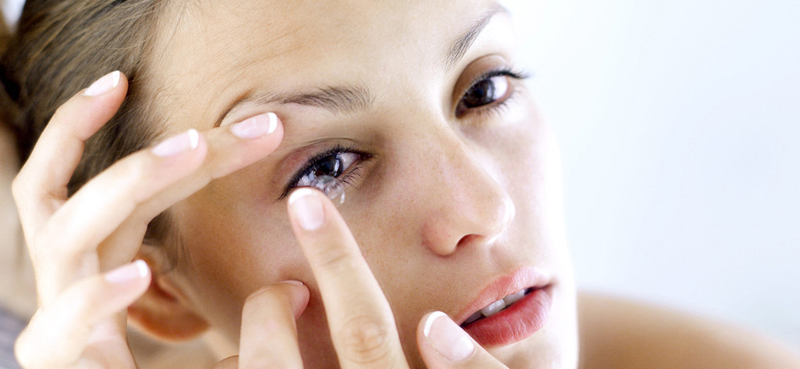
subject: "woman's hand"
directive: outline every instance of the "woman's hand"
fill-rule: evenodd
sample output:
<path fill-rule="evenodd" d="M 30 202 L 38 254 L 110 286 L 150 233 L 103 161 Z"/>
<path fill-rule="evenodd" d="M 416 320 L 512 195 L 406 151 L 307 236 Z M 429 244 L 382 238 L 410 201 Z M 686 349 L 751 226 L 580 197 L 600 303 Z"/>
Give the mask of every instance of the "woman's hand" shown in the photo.
<path fill-rule="evenodd" d="M 126 342 L 126 308 L 146 291 L 151 277 L 147 266 L 141 261 L 131 263 L 141 245 L 150 220 L 176 203 L 202 188 L 212 179 L 224 176 L 267 156 L 279 145 L 283 130 L 275 115 L 252 118 L 237 125 L 215 129 L 199 134 L 193 129 L 177 135 L 152 148 L 135 153 L 119 161 L 90 181 L 71 197 L 67 198 L 67 185 L 83 153 L 85 141 L 101 128 L 116 113 L 127 92 L 127 81 L 118 71 L 102 78 L 60 107 L 45 129 L 31 155 L 14 182 L 13 191 L 36 276 L 39 309 L 14 345 L 19 363 L 26 369 L 85 368 L 136 368 Z"/>
<path fill-rule="evenodd" d="M 39 309 L 17 341 L 14 351 L 23 368 L 136 368 L 126 341 L 126 307 L 144 293 L 150 282 L 150 272 L 142 260 L 131 263 L 141 245 L 149 222 L 157 215 L 205 186 L 210 180 L 227 175 L 269 155 L 279 144 L 284 130 L 275 116 L 248 119 L 236 128 L 223 127 L 199 134 L 192 130 L 176 135 L 156 146 L 127 156 L 94 178 L 73 196 L 67 197 L 67 185 L 83 153 L 85 141 L 113 117 L 127 93 L 127 80 L 118 72 L 106 76 L 62 105 L 53 117 L 12 187 L 36 274 Z M 343 368 L 386 367 L 408 367 L 390 308 L 342 218 L 327 197 L 312 189 L 299 189 L 290 198 L 290 213 L 294 230 L 320 284 L 335 348 Z M 290 283 L 278 283 L 253 294 L 244 306 L 240 356 L 220 363 L 218 367 L 238 366 L 243 368 L 270 367 L 302 367 L 295 322 L 309 300 L 306 287 Z M 419 349 L 426 364 L 432 368 L 498 368 L 503 366 L 480 347 L 444 314 L 432 312 L 421 319 L 417 335 Z"/>
<path fill-rule="evenodd" d="M 342 368 L 408 368 L 390 307 L 377 282 L 371 272 L 346 224 L 331 201 L 319 191 L 308 188 L 301 188 L 294 191 L 289 199 L 289 213 L 294 231 L 319 285 L 335 350 Z M 251 295 L 244 307 L 238 362 L 234 357 L 218 365 L 217 369 L 248 368 L 303 368 L 294 319 L 308 302 L 307 290 L 302 287 L 286 284 L 278 287 L 272 286 Z M 482 348 L 446 315 L 440 312 L 432 312 L 422 318 L 417 329 L 417 344 L 423 360 L 428 368 L 506 368 Z"/>

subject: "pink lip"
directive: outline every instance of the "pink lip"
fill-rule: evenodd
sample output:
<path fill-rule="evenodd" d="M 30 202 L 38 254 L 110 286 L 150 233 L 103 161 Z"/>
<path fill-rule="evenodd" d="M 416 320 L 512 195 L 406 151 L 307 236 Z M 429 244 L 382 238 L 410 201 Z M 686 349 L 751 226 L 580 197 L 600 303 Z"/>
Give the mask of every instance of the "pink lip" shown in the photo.
<path fill-rule="evenodd" d="M 497 314 L 469 325 L 466 329 L 482 346 L 489 346 L 509 344 L 523 339 L 531 335 L 541 328 L 546 322 L 552 300 L 552 287 L 550 278 L 531 267 L 522 267 L 514 272 L 496 279 L 482 290 L 473 301 L 456 315 L 454 321 L 460 325 L 472 314 L 494 302 L 521 290 L 530 288 L 535 290 L 507 309 Z M 511 329 L 511 327 L 523 327 L 524 329 Z"/>

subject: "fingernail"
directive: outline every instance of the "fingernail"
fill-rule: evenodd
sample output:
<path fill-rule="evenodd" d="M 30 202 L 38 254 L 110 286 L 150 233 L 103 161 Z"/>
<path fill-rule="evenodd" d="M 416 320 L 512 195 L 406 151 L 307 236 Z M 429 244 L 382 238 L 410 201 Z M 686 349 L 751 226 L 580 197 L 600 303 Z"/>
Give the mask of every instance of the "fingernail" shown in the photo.
<path fill-rule="evenodd" d="M 295 280 L 287 280 L 279 282 L 280 283 L 290 284 L 298 286 L 303 286 L 304 284 L 303 282 Z"/>
<path fill-rule="evenodd" d="M 143 260 L 136 260 L 135 262 L 123 266 L 112 271 L 105 275 L 105 279 L 110 283 L 117 284 L 123 284 L 138 279 L 144 278 L 148 272 L 148 268 L 146 264 Z"/>
<path fill-rule="evenodd" d="M 195 129 L 191 129 L 183 133 L 175 136 L 174 136 L 163 141 L 157 145 L 152 149 L 152 153 L 156 155 L 156 156 L 165 157 L 173 156 L 197 148 L 199 140 L 199 134 Z"/>
<path fill-rule="evenodd" d="M 232 125 L 230 129 L 233 134 L 238 137 L 248 139 L 252 139 L 261 137 L 265 135 L 271 134 L 277 129 L 278 117 L 273 113 L 268 113 L 249 118 L 241 122 Z"/>
<path fill-rule="evenodd" d="M 118 86 L 120 79 L 120 71 L 114 71 L 102 77 L 96 81 L 89 87 L 84 91 L 84 95 L 92 97 L 102 95 L 112 90 Z"/>
<path fill-rule="evenodd" d="M 428 316 L 423 331 L 424 336 L 427 338 L 433 348 L 443 356 L 452 361 L 461 361 L 469 357 L 474 352 L 475 348 L 474 344 L 466 332 L 458 326 L 445 314 L 441 312 L 434 312 Z"/>
<path fill-rule="evenodd" d="M 324 222 L 324 211 L 322 203 L 319 198 L 314 192 L 316 191 L 309 188 L 301 188 L 294 191 L 289 198 L 289 205 L 296 220 L 303 229 L 310 231 L 316 230 L 322 226 Z"/>

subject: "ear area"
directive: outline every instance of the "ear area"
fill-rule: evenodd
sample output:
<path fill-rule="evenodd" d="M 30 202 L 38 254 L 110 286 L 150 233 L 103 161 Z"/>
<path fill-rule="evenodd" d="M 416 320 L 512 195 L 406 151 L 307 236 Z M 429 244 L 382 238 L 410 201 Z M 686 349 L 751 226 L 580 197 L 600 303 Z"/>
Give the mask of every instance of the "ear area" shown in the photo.
<path fill-rule="evenodd" d="M 187 341 L 198 337 L 209 329 L 209 324 L 203 317 L 196 313 L 177 284 L 169 274 L 163 272 L 164 268 L 141 251 L 137 257 L 145 261 L 151 269 L 152 275 L 151 283 L 147 291 L 135 303 L 128 307 L 128 318 L 134 325 L 148 334 L 160 339 L 168 341 Z"/>

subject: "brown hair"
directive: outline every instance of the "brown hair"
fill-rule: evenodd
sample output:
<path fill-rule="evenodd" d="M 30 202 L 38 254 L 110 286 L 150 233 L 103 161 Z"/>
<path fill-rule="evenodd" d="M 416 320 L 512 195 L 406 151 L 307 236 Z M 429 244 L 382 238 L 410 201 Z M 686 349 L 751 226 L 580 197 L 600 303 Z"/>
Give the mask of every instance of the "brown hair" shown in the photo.
<path fill-rule="evenodd" d="M 15 104 L 8 95 L 5 88 L 1 88 L 0 91 L 0 129 L 10 128 L 17 137 L 20 132 L 10 123 L 14 120 L 16 108 Z M 2 11 L 0 11 L 0 54 L 6 50 L 11 35 L 5 21 Z M 20 142 L 19 137 L 18 136 L 16 142 Z M 1 76 L 4 73 L 0 73 Z"/>
<path fill-rule="evenodd" d="M 130 80 L 128 96 L 115 117 L 87 142 L 84 155 L 69 185 L 69 194 L 73 193 L 94 176 L 118 160 L 149 145 L 160 133 L 154 106 L 148 98 L 146 58 L 157 27 L 156 16 L 167 2 L 154 0 L 27 0 L 18 25 L 18 29 L 2 59 L 4 70 L 2 77 L 3 85 L 16 106 L 17 112 L 11 122 L 20 135 L 19 144 L 21 160 L 26 160 L 35 142 L 58 107 L 80 90 L 101 76 L 115 70 L 121 70 Z M 162 240 L 166 233 L 165 216 L 159 216 L 148 228 L 148 238 Z"/>

